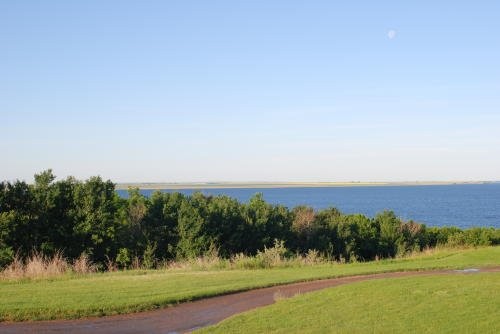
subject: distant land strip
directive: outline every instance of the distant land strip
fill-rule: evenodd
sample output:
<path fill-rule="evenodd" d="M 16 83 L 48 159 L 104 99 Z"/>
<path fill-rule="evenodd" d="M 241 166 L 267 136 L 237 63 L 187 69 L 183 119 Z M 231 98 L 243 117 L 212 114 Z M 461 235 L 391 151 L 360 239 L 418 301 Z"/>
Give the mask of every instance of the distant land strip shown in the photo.
<path fill-rule="evenodd" d="M 420 186 L 439 185 L 482 184 L 497 183 L 493 181 L 410 181 L 406 182 L 203 182 L 181 183 L 159 183 L 149 182 L 141 183 L 116 183 L 116 190 L 125 190 L 129 188 L 134 188 L 154 190 L 160 190 L 165 189 L 169 190 L 184 189 L 208 189 L 241 188 L 287 188 L 310 187 L 345 187 L 368 186 Z"/>

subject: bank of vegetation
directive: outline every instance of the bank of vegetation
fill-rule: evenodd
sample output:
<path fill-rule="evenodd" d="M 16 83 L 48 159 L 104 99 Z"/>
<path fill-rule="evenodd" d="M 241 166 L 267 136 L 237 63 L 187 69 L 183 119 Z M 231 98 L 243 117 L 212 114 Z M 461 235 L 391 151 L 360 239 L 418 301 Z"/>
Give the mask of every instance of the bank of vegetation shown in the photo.
<path fill-rule="evenodd" d="M 118 196 L 113 182 L 96 177 L 81 182 L 72 177 L 56 181 L 51 170 L 35 175 L 34 185 L 20 181 L 0 183 L 0 267 L 6 270 L 28 272 L 29 257 L 41 268 L 48 268 L 53 260 L 61 259 L 72 271 L 91 271 L 131 267 L 148 269 L 201 259 L 216 258 L 230 267 L 239 262 L 242 267 L 255 268 L 270 267 L 275 260 L 307 263 L 314 260 L 345 262 L 365 261 L 399 256 L 442 245 L 453 246 L 483 246 L 500 244 L 500 229 L 486 228 L 459 229 L 454 227 L 430 227 L 411 221 L 403 221 L 390 211 L 381 212 L 372 218 L 359 214 L 343 214 L 335 208 L 316 211 L 306 206 L 290 208 L 265 202 L 261 194 L 256 194 L 246 204 L 226 196 L 208 196 L 198 193 L 189 196 L 178 193 L 163 193 L 159 191 L 148 197 L 141 195 L 138 189 L 130 189 L 128 199 Z"/>

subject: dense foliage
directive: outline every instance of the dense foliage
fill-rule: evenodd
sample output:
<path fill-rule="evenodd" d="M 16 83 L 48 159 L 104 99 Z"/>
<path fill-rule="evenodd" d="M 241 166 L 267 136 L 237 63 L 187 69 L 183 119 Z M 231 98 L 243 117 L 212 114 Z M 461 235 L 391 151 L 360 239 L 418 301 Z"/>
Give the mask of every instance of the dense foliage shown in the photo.
<path fill-rule="evenodd" d="M 261 194 L 256 194 L 245 204 L 226 196 L 208 196 L 198 193 L 188 196 L 178 193 L 155 192 L 151 197 L 142 196 L 138 189 L 130 189 L 127 200 L 118 196 L 111 181 L 104 181 L 99 177 L 93 177 L 83 182 L 71 177 L 56 182 L 51 169 L 35 175 L 35 183 L 31 184 L 21 181 L 0 183 L 0 268 L 11 261 L 16 252 L 22 257 L 34 251 L 49 255 L 61 250 L 68 259 L 75 259 L 82 253 L 87 254 L 96 264 L 111 260 L 123 267 L 128 266 L 134 258 L 139 258 L 145 267 L 154 267 L 158 260 L 165 260 L 196 257 L 216 250 L 220 256 L 227 258 L 240 253 L 252 255 L 265 248 L 273 246 L 276 240 L 283 240 L 289 252 L 303 254 L 313 249 L 332 259 L 348 261 L 390 257 L 441 244 L 462 245 L 483 245 L 500 244 L 500 229 L 486 228 L 475 228 L 464 230 L 452 227 L 429 228 L 422 224 L 401 221 L 392 211 L 385 211 L 371 218 L 359 214 L 345 215 L 334 208 L 316 211 L 309 207 L 301 206 L 290 209 L 280 205 L 272 205 L 264 201 Z"/>

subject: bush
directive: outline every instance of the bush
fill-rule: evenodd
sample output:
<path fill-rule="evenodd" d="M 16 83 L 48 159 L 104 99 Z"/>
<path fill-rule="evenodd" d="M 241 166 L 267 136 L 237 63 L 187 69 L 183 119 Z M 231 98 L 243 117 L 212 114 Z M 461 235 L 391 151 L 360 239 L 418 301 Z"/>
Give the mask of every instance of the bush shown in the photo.
<path fill-rule="evenodd" d="M 449 241 L 450 236 L 462 232 L 462 230 L 456 227 L 450 227 L 444 226 L 446 227 L 432 227 L 427 230 L 428 246 L 433 246 L 447 245 Z"/>
<path fill-rule="evenodd" d="M 464 238 L 466 245 L 473 246 L 487 246 L 492 245 L 495 237 L 493 229 L 479 228 L 473 228 L 464 231 Z"/>
<path fill-rule="evenodd" d="M 120 267 L 121 268 L 126 268 L 130 265 L 131 261 L 128 249 L 124 248 L 120 248 L 118 254 L 116 258 L 116 262 Z"/>
<path fill-rule="evenodd" d="M 148 244 L 143 254 L 143 267 L 146 269 L 153 269 L 156 263 L 156 259 L 154 255 L 157 247 L 156 243 L 152 244 Z"/>
<path fill-rule="evenodd" d="M 325 259 L 321 257 L 319 251 L 313 249 L 309 249 L 307 253 L 303 259 L 303 263 L 310 265 L 318 264 L 326 261 L 325 260 Z"/>
<path fill-rule="evenodd" d="M 11 247 L 7 247 L 3 248 L 0 248 L 0 270 L 5 267 L 13 261 L 14 257 L 14 252 Z"/>
<path fill-rule="evenodd" d="M 261 258 L 257 258 L 256 256 L 252 257 L 247 256 L 242 253 L 238 253 L 231 258 L 231 265 L 237 269 L 261 269 L 265 268 L 264 262 L 263 262 Z"/>
<path fill-rule="evenodd" d="M 480 228 L 478 227 L 465 230 L 459 230 L 452 234 L 448 237 L 447 246 L 470 246 L 474 247 L 481 246 L 487 246 L 499 244 L 499 230 L 491 228 Z"/>
<path fill-rule="evenodd" d="M 284 241 L 282 240 L 275 239 L 273 247 L 269 248 L 265 247 L 263 251 L 258 251 L 256 257 L 257 261 L 260 262 L 263 268 L 269 268 L 277 266 L 283 263 L 285 258 L 284 256 L 288 251 L 284 245 Z"/>

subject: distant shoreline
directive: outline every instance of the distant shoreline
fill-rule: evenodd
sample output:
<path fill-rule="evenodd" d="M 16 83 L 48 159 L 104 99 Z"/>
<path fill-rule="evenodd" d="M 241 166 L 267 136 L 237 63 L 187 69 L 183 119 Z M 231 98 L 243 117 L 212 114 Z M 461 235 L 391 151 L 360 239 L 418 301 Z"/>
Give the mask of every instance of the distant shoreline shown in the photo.
<path fill-rule="evenodd" d="M 165 189 L 170 190 L 193 189 L 220 189 L 243 188 L 288 188 L 311 187 L 348 187 L 371 186 L 419 186 L 442 185 L 454 185 L 477 184 L 486 184 L 497 183 L 492 181 L 423 181 L 419 182 L 416 181 L 412 182 L 221 182 L 219 183 L 215 182 L 199 183 L 195 182 L 191 183 L 116 183 L 116 190 L 126 190 L 131 187 L 148 190 L 160 190 Z"/>

